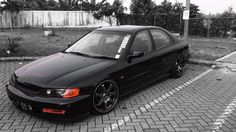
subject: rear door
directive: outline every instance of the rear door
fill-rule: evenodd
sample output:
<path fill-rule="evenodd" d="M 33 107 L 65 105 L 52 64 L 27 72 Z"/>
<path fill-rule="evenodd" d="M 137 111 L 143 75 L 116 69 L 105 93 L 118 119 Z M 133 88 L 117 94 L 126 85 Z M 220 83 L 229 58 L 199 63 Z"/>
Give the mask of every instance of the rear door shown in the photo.
<path fill-rule="evenodd" d="M 156 61 L 155 73 L 161 73 L 168 72 L 173 68 L 176 56 L 177 56 L 177 53 L 174 48 L 174 42 L 172 38 L 164 31 L 160 29 L 154 29 L 150 30 L 150 31 L 155 44 L 155 51 L 156 51 L 154 55 L 155 63 Z"/>

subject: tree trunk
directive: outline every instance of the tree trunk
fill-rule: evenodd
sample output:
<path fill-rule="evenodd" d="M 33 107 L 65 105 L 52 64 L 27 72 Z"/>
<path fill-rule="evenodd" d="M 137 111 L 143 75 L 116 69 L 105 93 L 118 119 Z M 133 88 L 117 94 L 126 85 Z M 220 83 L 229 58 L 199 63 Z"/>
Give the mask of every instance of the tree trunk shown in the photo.
<path fill-rule="evenodd" d="M 111 19 L 113 18 L 109 17 L 108 16 L 110 26 L 112 26 L 112 20 Z"/>
<path fill-rule="evenodd" d="M 10 14 L 10 18 L 11 16 L 10 25 L 11 33 L 11 37 L 13 37 L 13 15 L 11 11 Z"/>

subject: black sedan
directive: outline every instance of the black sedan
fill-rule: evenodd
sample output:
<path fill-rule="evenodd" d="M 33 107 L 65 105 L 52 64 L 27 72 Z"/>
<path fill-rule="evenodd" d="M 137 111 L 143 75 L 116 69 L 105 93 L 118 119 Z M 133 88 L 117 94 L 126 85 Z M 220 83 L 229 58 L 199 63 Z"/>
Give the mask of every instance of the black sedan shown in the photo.
<path fill-rule="evenodd" d="M 91 112 L 102 114 L 109 112 L 115 107 L 119 98 L 137 89 L 142 88 L 144 83 L 149 83 L 170 75 L 177 78 L 181 77 L 183 69 L 189 57 L 189 49 L 186 43 L 179 40 L 166 30 L 158 27 L 146 26 L 118 26 L 97 29 L 86 35 L 62 52 L 46 57 L 28 64 L 15 71 L 6 87 L 8 96 L 15 105 L 24 110 L 34 113 L 67 117 L 78 115 L 82 115 Z"/>

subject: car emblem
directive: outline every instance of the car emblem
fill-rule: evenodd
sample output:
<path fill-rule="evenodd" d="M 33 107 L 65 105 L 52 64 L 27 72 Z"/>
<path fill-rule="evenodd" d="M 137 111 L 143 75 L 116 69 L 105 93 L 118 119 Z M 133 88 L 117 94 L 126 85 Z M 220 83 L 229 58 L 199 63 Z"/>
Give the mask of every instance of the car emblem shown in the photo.
<path fill-rule="evenodd" d="M 51 94 L 51 90 L 47 90 L 46 92 L 48 95 Z"/>

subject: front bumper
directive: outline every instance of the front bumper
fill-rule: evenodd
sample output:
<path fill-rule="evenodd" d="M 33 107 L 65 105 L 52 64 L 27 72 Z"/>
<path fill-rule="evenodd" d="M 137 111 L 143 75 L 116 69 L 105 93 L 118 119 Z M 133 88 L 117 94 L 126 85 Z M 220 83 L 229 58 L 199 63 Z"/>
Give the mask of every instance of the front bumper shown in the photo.
<path fill-rule="evenodd" d="M 22 105 L 20 108 L 34 114 L 46 115 L 52 117 L 66 117 L 64 118 L 71 117 L 78 117 L 89 113 L 90 109 L 90 95 L 83 95 L 73 98 L 68 99 L 58 98 L 49 98 L 45 97 L 31 96 L 26 94 L 22 92 L 18 89 L 10 85 L 6 85 L 6 88 L 8 96 L 15 105 L 18 106 L 18 104 L 24 104 L 22 108 Z M 55 109 L 61 110 L 65 110 L 65 114 L 62 115 L 50 114 L 42 112 L 43 107 L 44 108 Z M 29 107 L 31 108 L 26 108 Z"/>

